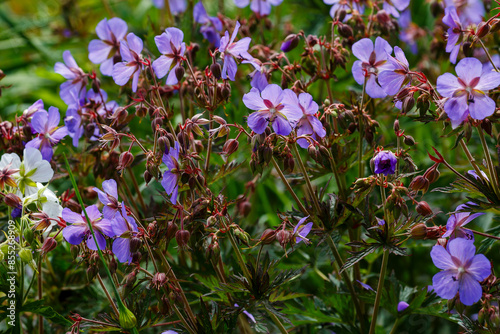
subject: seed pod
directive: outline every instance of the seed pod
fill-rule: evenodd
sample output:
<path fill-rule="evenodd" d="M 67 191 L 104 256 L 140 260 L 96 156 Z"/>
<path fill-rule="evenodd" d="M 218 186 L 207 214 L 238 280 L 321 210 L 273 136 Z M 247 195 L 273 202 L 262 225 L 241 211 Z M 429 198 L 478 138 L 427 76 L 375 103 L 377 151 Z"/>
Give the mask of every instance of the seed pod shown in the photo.
<path fill-rule="evenodd" d="M 267 245 L 273 243 L 276 239 L 276 231 L 272 229 L 266 229 L 262 234 L 260 240 L 260 242 Z"/>
<path fill-rule="evenodd" d="M 178 81 L 180 81 L 184 78 L 185 72 L 185 70 L 183 66 L 177 66 L 175 70 L 175 74 Z"/>
<path fill-rule="evenodd" d="M 421 201 L 417 203 L 416 208 L 417 213 L 418 213 L 424 217 L 428 216 L 433 214 L 433 213 L 428 203 L 424 201 Z"/>
<path fill-rule="evenodd" d="M 33 257 L 31 249 L 27 248 L 22 248 L 19 252 L 18 254 L 21 260 L 26 263 L 30 263 L 33 261 Z"/>
<path fill-rule="evenodd" d="M 219 63 L 214 63 L 210 65 L 210 70 L 212 74 L 216 79 L 220 79 L 221 77 L 221 67 Z"/>
<path fill-rule="evenodd" d="M 418 240 L 421 240 L 426 238 L 427 232 L 427 226 L 423 223 L 418 223 L 411 228 L 410 233 L 411 238 Z"/>
<path fill-rule="evenodd" d="M 238 149 L 239 143 L 237 139 L 230 139 L 224 144 L 223 149 L 223 153 L 227 156 L 231 155 L 233 153 Z"/>
<path fill-rule="evenodd" d="M 277 232 L 276 233 L 276 238 L 282 247 L 285 248 L 286 244 L 291 240 L 291 233 L 283 229 L 282 229 Z"/>
<path fill-rule="evenodd" d="M 339 23 L 338 27 L 338 31 L 339 35 L 345 38 L 349 38 L 353 37 L 353 30 L 350 26 L 345 24 Z"/>
<path fill-rule="evenodd" d="M 412 180 L 409 186 L 409 188 L 410 190 L 419 191 L 421 190 L 424 195 L 427 190 L 428 190 L 430 183 L 428 179 L 426 177 L 419 175 Z"/>
<path fill-rule="evenodd" d="M 409 146 L 411 146 L 415 145 L 415 141 L 413 137 L 408 135 L 407 137 L 405 134 L 404 139 L 404 143 Z"/>
<path fill-rule="evenodd" d="M 57 242 L 55 238 L 51 237 L 48 237 L 44 242 L 41 249 L 43 253 L 47 254 L 49 252 L 53 250 L 57 246 Z"/>
<path fill-rule="evenodd" d="M 132 163 L 134 159 L 134 157 L 132 153 L 128 151 L 125 151 L 120 154 L 117 170 L 122 170 L 130 166 Z"/>

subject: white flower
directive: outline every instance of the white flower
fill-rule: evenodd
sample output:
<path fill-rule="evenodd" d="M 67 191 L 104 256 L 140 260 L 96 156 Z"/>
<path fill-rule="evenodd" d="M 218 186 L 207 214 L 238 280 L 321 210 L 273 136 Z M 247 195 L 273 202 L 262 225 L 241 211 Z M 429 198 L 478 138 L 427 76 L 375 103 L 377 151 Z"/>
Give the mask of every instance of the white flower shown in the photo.
<path fill-rule="evenodd" d="M 24 159 L 19 168 L 19 172 L 13 175 L 17 178 L 17 181 L 20 192 L 27 196 L 32 195 L 38 191 L 36 183 L 39 182 L 43 183 L 48 182 L 52 179 L 54 172 L 51 167 L 49 162 L 43 159 L 40 151 L 35 148 L 25 148 L 23 155 L 24 155 Z"/>

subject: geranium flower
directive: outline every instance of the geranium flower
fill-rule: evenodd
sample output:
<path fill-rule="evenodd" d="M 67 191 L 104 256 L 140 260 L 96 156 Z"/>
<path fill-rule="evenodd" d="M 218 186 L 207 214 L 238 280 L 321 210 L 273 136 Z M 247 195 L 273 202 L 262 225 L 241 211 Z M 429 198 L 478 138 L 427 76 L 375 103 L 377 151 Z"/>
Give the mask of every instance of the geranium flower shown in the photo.
<path fill-rule="evenodd" d="M 128 28 L 126 22 L 119 18 L 113 18 L 109 20 L 104 19 L 97 24 L 96 33 L 100 40 L 92 40 L 89 44 L 88 48 L 89 54 L 89 60 L 95 64 L 101 64 L 100 68 L 102 75 L 112 76 L 115 56 L 119 55 L 120 47 L 120 43 L 125 36 Z"/>
<path fill-rule="evenodd" d="M 221 20 L 217 17 L 212 17 L 208 16 L 206 10 L 201 1 L 200 1 L 194 6 L 193 13 L 194 20 L 198 23 L 202 25 L 200 31 L 204 37 L 206 39 L 218 49 L 220 45 L 220 37 L 218 31 L 221 31 L 223 27 Z"/>
<path fill-rule="evenodd" d="M 26 144 L 26 147 L 32 147 L 40 150 L 43 158 L 44 159 L 50 162 L 54 152 L 53 147 L 68 134 L 67 128 L 65 126 L 59 127 L 60 118 L 60 114 L 58 109 L 54 107 L 50 107 L 48 112 L 46 111 L 39 111 L 34 114 L 31 123 L 32 128 L 34 133 L 38 135 Z"/>
<path fill-rule="evenodd" d="M 381 71 L 378 76 L 378 80 L 380 85 L 383 89 L 387 95 L 396 95 L 400 91 L 401 87 L 406 86 L 411 80 L 411 76 L 409 73 L 409 64 L 402 49 L 395 45 L 394 49 L 395 57 L 388 55 L 387 59 L 392 65 L 393 69 Z"/>
<path fill-rule="evenodd" d="M 161 79 L 162 78 L 169 73 L 166 82 L 167 85 L 175 85 L 178 81 L 175 71 L 177 67 L 179 67 L 183 59 L 186 48 L 185 44 L 183 41 L 184 34 L 179 28 L 168 28 L 159 36 L 155 36 L 155 42 L 159 51 L 163 54 L 153 62 L 152 66 L 157 77 Z"/>
<path fill-rule="evenodd" d="M 7 153 L 3 154 L 0 160 L 0 190 L 4 190 L 5 185 L 15 188 L 17 187 L 15 180 L 15 174 L 19 172 L 19 168 L 21 164 L 20 158 L 17 154 L 13 153 Z"/>
<path fill-rule="evenodd" d="M 122 207 L 118 200 L 117 182 L 113 179 L 109 179 L 111 180 L 106 180 L 102 182 L 103 191 L 96 187 L 92 189 L 97 192 L 99 199 L 104 206 L 103 211 L 104 218 L 112 220 Z"/>
<path fill-rule="evenodd" d="M 476 213 L 472 214 L 468 212 L 458 212 L 466 208 L 475 205 L 471 202 L 460 205 L 455 209 L 456 213 L 453 213 L 448 219 L 446 227 L 447 231 L 443 234 L 442 238 L 450 237 L 450 240 L 456 238 L 464 238 L 470 240 L 474 240 L 474 236 L 473 232 L 462 227 L 466 225 L 474 219 L 485 214 L 483 213 Z"/>
<path fill-rule="evenodd" d="M 143 41 L 133 33 L 129 33 L 127 36 L 126 41 L 122 41 L 120 45 L 120 52 L 123 62 L 116 63 L 113 68 L 112 77 L 116 84 L 122 86 L 126 84 L 133 75 L 132 84 L 132 91 L 136 93 L 140 73 L 143 67 L 141 53 L 143 49 Z"/>
<path fill-rule="evenodd" d="M 308 93 L 302 93 L 297 96 L 292 90 L 285 90 L 284 93 L 288 98 L 289 101 L 293 101 L 293 105 L 298 107 L 298 110 L 302 113 L 302 117 L 297 122 L 295 126 L 297 132 L 297 136 L 309 135 L 313 138 L 322 137 L 326 136 L 326 131 L 321 123 L 315 115 L 318 113 L 319 108 L 317 103 L 313 99 L 312 95 Z M 308 139 L 300 138 L 296 142 L 303 148 L 307 148 L 309 145 Z"/>
<path fill-rule="evenodd" d="M 64 64 L 60 62 L 57 62 L 54 67 L 54 71 L 59 74 L 63 76 L 67 81 L 61 84 L 60 89 L 60 97 L 66 104 L 70 104 L 73 100 L 70 93 L 73 90 L 76 96 L 80 96 L 85 94 L 85 88 L 87 84 L 87 76 L 83 71 L 77 64 L 70 51 L 67 50 L 63 52 L 63 56 Z"/>
<path fill-rule="evenodd" d="M 38 189 L 36 184 L 37 182 L 44 183 L 49 182 L 52 178 L 54 173 L 48 161 L 43 159 L 41 152 L 37 148 L 28 147 L 24 149 L 23 156 L 23 162 L 18 166 L 11 166 L 19 169 L 18 173 L 13 174 L 21 194 L 28 196 L 36 193 Z"/>
<path fill-rule="evenodd" d="M 89 249 L 93 250 L 97 250 L 97 246 L 98 244 L 100 250 L 106 249 L 106 241 L 104 236 L 112 237 L 115 235 L 113 231 L 111 220 L 101 218 L 102 214 L 101 213 L 96 205 L 93 205 L 86 208 L 86 212 L 92 226 L 97 241 L 97 245 L 94 239 L 90 230 L 83 211 L 79 214 L 72 211 L 68 208 L 64 208 L 62 212 L 62 218 L 69 224 L 62 230 L 63 236 L 71 245 L 77 245 L 86 239 L 86 243 Z"/>
<path fill-rule="evenodd" d="M 385 0 L 383 4 L 383 10 L 384 10 L 389 14 L 396 18 L 400 16 L 399 12 L 404 10 L 409 6 L 410 2 L 410 0 L 391 0 L 389 1 Z"/>
<path fill-rule="evenodd" d="M 187 10 L 187 4 L 186 0 L 168 0 L 171 13 L 174 15 L 177 15 Z M 154 6 L 162 10 L 165 6 L 165 0 L 153 0 L 153 2 Z"/>
<path fill-rule="evenodd" d="M 310 216 L 307 216 L 301 219 L 300 219 L 296 226 L 294 227 L 293 236 L 295 237 L 296 243 L 297 244 L 303 241 L 307 244 L 309 244 L 310 243 L 308 239 L 306 238 L 307 236 L 310 232 L 312 228 L 314 222 L 310 222 L 303 226 L 302 226 L 309 217 Z"/>
<path fill-rule="evenodd" d="M 221 74 L 222 78 L 225 79 L 229 78 L 230 80 L 234 81 L 237 70 L 237 64 L 234 58 L 245 60 L 248 62 L 252 62 L 253 58 L 248 52 L 249 45 L 251 41 L 251 37 L 246 37 L 242 39 L 237 42 L 234 42 L 239 29 L 241 24 L 237 21 L 231 37 L 229 37 L 229 33 L 227 30 L 222 38 L 221 37 L 219 50 L 224 62 Z"/>
<path fill-rule="evenodd" d="M 392 52 L 392 47 L 385 40 L 380 37 L 376 37 L 375 45 L 370 39 L 365 38 L 353 44 L 352 49 L 353 55 L 360 59 L 354 62 L 352 69 L 352 72 L 355 80 L 358 84 L 363 85 L 366 77 L 366 93 L 373 98 L 383 98 L 387 95 L 377 81 L 379 72 L 386 70 L 393 70 L 393 65 L 386 60 Z"/>
<path fill-rule="evenodd" d="M 270 84 L 264 88 L 261 93 L 257 88 L 252 88 L 251 91 L 243 96 L 243 101 L 246 107 L 256 111 L 248 116 L 247 122 L 249 127 L 257 134 L 262 134 L 267 126 L 270 121 L 275 132 L 280 135 L 289 135 L 292 130 L 292 124 L 294 125 L 303 115 L 300 109 L 293 105 L 294 101 L 290 99 L 288 94 L 284 94 L 283 90 L 277 84 Z"/>
<path fill-rule="evenodd" d="M 178 164 L 180 147 L 178 142 L 175 142 L 175 146 L 169 150 L 168 154 L 164 154 L 162 160 L 164 162 L 168 169 L 164 174 L 161 183 L 165 190 L 168 195 L 171 195 L 171 200 L 170 198 L 172 204 L 177 204 L 178 190 L 178 183 L 180 176 L 178 172 L 179 170 L 179 162 Z"/>
<path fill-rule="evenodd" d="M 375 168 L 374 172 L 377 174 L 383 174 L 386 176 L 390 174 L 394 174 L 397 164 L 397 158 L 392 152 L 388 151 L 380 151 L 375 157 L 373 161 L 374 161 Z"/>
<path fill-rule="evenodd" d="M 444 105 L 444 109 L 451 121 L 453 129 L 463 122 L 469 114 L 474 119 L 481 120 L 493 114 L 495 110 L 495 102 L 487 96 L 487 92 L 495 88 L 500 85 L 500 73 L 495 72 L 483 73 L 481 62 L 474 58 L 464 58 L 459 62 L 455 68 L 458 78 L 450 73 L 446 73 L 438 77 L 436 87 L 438 92 L 447 99 Z"/>
<path fill-rule="evenodd" d="M 443 23 L 446 24 L 449 28 L 447 31 L 447 39 L 446 52 L 450 52 L 450 62 L 454 64 L 456 63 L 457 57 L 462 43 L 459 40 L 462 34 L 463 29 L 455 7 L 451 6 L 446 8 L 445 9 L 445 15 L 443 18 Z"/>
<path fill-rule="evenodd" d="M 132 239 L 138 233 L 138 228 L 134 218 L 130 217 L 127 215 L 124 203 L 121 203 L 121 214 L 116 214 L 112 222 L 113 233 L 118 237 L 113 241 L 112 250 L 115 255 L 116 255 L 118 260 L 122 263 L 126 262 L 130 263 L 132 261 L 132 257 L 130 244 Z"/>
<path fill-rule="evenodd" d="M 344 19 L 344 22 L 348 20 L 352 17 L 352 11 L 355 10 L 359 12 L 359 13 L 363 13 L 364 7 L 360 5 L 359 1 L 353 0 L 352 1 L 348 0 L 323 0 L 324 3 L 328 5 L 332 5 L 329 12 L 331 17 L 335 18 L 340 10 L 345 10 L 347 14 Z"/>
<path fill-rule="evenodd" d="M 458 15 L 461 19 L 463 26 L 467 26 L 471 24 L 477 24 L 481 22 L 485 14 L 485 10 L 483 2 L 479 0 L 445 0 L 444 2 L 446 7 L 454 6 L 456 8 Z"/>
<path fill-rule="evenodd" d="M 462 238 L 457 238 L 449 241 L 446 248 L 440 245 L 435 245 L 432 249 L 430 255 L 435 266 L 443 270 L 433 277 L 433 286 L 434 290 L 441 298 L 449 299 L 454 298 L 458 291 L 462 303 L 467 306 L 472 305 L 481 299 L 482 293 L 480 282 L 487 278 L 491 273 L 491 265 L 489 260 L 482 254 L 475 255 L 475 247 L 473 242 Z"/>
<path fill-rule="evenodd" d="M 242 8 L 246 7 L 250 2 L 250 9 L 255 13 L 260 16 L 266 16 L 270 14 L 272 6 L 277 6 L 279 5 L 284 1 L 282 0 L 234 0 L 235 5 L 240 8 Z"/>

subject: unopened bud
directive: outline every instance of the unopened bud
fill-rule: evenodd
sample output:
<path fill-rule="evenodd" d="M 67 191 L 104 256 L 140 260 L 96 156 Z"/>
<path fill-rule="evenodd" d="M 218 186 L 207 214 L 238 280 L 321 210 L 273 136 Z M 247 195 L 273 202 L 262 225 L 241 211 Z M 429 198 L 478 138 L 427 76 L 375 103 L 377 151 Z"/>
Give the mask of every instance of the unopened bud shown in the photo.
<path fill-rule="evenodd" d="M 230 139 L 224 144 L 223 149 L 223 153 L 227 156 L 231 155 L 233 153 L 238 149 L 239 143 L 237 139 Z"/>
<path fill-rule="evenodd" d="M 419 175 L 412 180 L 409 186 L 409 188 L 410 190 L 419 191 L 421 190 L 424 195 L 427 190 L 428 190 L 430 183 L 428 179 L 426 177 Z"/>
<path fill-rule="evenodd" d="M 12 193 L 9 193 L 4 196 L 4 201 L 9 207 L 16 208 L 20 207 L 22 202 L 21 201 L 20 197 Z"/>
<path fill-rule="evenodd" d="M 415 145 L 415 141 L 413 137 L 408 135 L 405 135 L 404 138 L 404 143 L 409 146 L 411 146 Z"/>
<path fill-rule="evenodd" d="M 399 120 L 397 119 L 394 121 L 393 128 L 395 132 L 399 132 L 400 128 Z"/>
<path fill-rule="evenodd" d="M 125 306 L 121 306 L 119 312 L 119 322 L 122 329 L 128 330 L 133 328 L 136 326 L 137 322 L 135 315 L 127 308 Z"/>
<path fill-rule="evenodd" d="M 57 242 L 55 238 L 51 237 L 48 237 L 44 242 L 41 249 L 43 253 L 47 254 L 49 252 L 53 250 L 57 246 Z"/>
<path fill-rule="evenodd" d="M 276 231 L 272 229 L 266 229 L 262 234 L 260 240 L 261 243 L 265 244 L 269 244 L 273 243 L 276 239 Z"/>
<path fill-rule="evenodd" d="M 70 253 L 71 253 L 73 259 L 76 259 L 78 257 L 80 250 L 79 246 L 77 245 L 71 245 L 70 249 Z"/>
<path fill-rule="evenodd" d="M 351 27 L 349 25 L 345 24 L 339 23 L 338 27 L 338 31 L 339 35 L 345 38 L 351 38 L 353 35 L 353 31 Z"/>
<path fill-rule="evenodd" d="M 31 263 L 31 262 L 33 259 L 33 257 L 31 249 L 27 248 L 22 248 L 19 252 L 18 254 L 21 260 L 26 263 Z"/>
<path fill-rule="evenodd" d="M 489 33 L 490 29 L 490 25 L 485 22 L 480 22 L 477 28 L 476 36 L 479 38 L 481 38 L 485 36 Z"/>
<path fill-rule="evenodd" d="M 418 213 L 424 217 L 428 216 L 433 214 L 433 213 L 428 203 L 424 201 L 422 201 L 417 203 L 416 208 L 417 213 Z"/>
<path fill-rule="evenodd" d="M 212 74 L 216 79 L 220 79 L 221 77 L 221 67 L 219 63 L 214 63 L 210 65 L 210 70 Z"/>
<path fill-rule="evenodd" d="M 140 238 L 136 237 L 132 237 L 130 240 L 130 252 L 133 253 L 137 252 L 141 246 L 142 244 L 142 242 Z"/>
<path fill-rule="evenodd" d="M 92 265 L 88 267 L 86 271 L 86 275 L 89 282 L 90 282 L 94 279 L 98 272 L 98 270 L 97 266 L 93 265 Z"/>
<path fill-rule="evenodd" d="M 185 70 L 183 66 L 177 66 L 175 70 L 175 74 L 178 81 L 180 81 L 184 78 L 185 72 Z"/>
<path fill-rule="evenodd" d="M 178 245 L 182 250 L 186 250 L 188 248 L 188 244 L 190 237 L 190 232 L 186 230 L 179 230 L 175 235 L 176 240 Z"/>
<path fill-rule="evenodd" d="M 465 56 L 467 57 L 471 57 L 473 56 L 473 52 L 472 43 L 470 42 L 464 42 L 462 46 L 463 51 Z"/>
<path fill-rule="evenodd" d="M 410 233 L 411 238 L 418 240 L 425 239 L 427 234 L 427 226 L 423 223 L 418 223 L 411 228 Z"/>
<path fill-rule="evenodd" d="M 287 36 L 281 46 L 281 51 L 286 52 L 292 51 L 294 49 L 298 46 L 299 40 L 299 36 L 295 34 L 291 34 Z"/>
<path fill-rule="evenodd" d="M 122 170 L 130 166 L 132 163 L 134 159 L 134 157 L 132 153 L 128 151 L 127 151 L 120 153 L 119 161 L 117 169 L 120 170 Z"/>
<path fill-rule="evenodd" d="M 112 275 L 117 271 L 118 264 L 115 258 L 113 257 L 111 257 L 111 258 L 108 265 L 109 270 Z"/>

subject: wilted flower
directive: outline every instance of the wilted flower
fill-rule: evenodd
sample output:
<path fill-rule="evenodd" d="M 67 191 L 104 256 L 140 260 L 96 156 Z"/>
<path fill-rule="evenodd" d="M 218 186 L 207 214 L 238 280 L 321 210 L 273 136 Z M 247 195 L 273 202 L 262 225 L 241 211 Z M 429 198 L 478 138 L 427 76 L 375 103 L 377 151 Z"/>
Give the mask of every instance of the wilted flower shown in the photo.
<path fill-rule="evenodd" d="M 495 110 L 495 101 L 487 96 L 487 92 L 495 88 L 500 85 L 500 73 L 496 72 L 482 73 L 482 63 L 475 58 L 464 58 L 459 62 L 455 68 L 458 78 L 450 73 L 446 73 L 438 77 L 436 88 L 441 95 L 448 98 L 444 105 L 444 109 L 451 121 L 453 129 L 463 122 L 469 114 L 474 119 L 481 120 L 493 114 Z"/>
<path fill-rule="evenodd" d="M 217 48 L 220 46 L 220 37 L 218 31 L 221 31 L 223 27 L 221 20 L 217 17 L 209 17 L 201 0 L 194 6 L 193 13 L 194 20 L 198 23 L 202 25 L 200 31 L 204 37 L 206 39 Z"/>
<path fill-rule="evenodd" d="M 446 227 L 447 231 L 443 235 L 442 237 L 450 237 L 450 239 L 460 238 L 464 238 L 470 240 L 474 240 L 474 236 L 473 232 L 462 227 L 466 225 L 474 219 L 484 214 L 485 213 L 476 213 L 472 214 L 469 212 L 458 212 L 465 209 L 469 206 L 474 206 L 473 202 L 468 202 L 468 203 L 460 205 L 455 209 L 456 213 L 453 213 L 448 219 Z"/>
<path fill-rule="evenodd" d="M 231 37 L 229 37 L 229 33 L 227 30 L 222 38 L 221 37 L 219 50 L 223 59 L 224 63 L 221 74 L 223 79 L 229 78 L 230 80 L 234 81 L 237 70 L 237 64 L 234 58 L 241 59 L 248 62 L 252 62 L 253 58 L 248 52 L 249 45 L 251 41 L 251 37 L 246 37 L 242 39 L 237 42 L 234 42 L 239 29 L 241 24 L 237 21 Z"/>
<path fill-rule="evenodd" d="M 445 15 L 443 18 L 443 23 L 447 25 L 449 28 L 447 31 L 447 39 L 446 52 L 450 52 L 450 62 L 454 64 L 456 63 L 457 56 L 461 46 L 461 42 L 459 40 L 462 34 L 462 28 L 460 20 L 454 6 L 449 7 L 445 8 Z"/>
<path fill-rule="evenodd" d="M 394 174 L 395 172 L 396 167 L 397 163 L 397 158 L 392 152 L 388 151 L 381 151 L 375 156 L 374 161 L 375 168 L 374 172 L 377 174 L 383 174 L 386 176 L 390 174 Z"/>
<path fill-rule="evenodd" d="M 120 45 L 120 53 L 123 61 L 115 64 L 113 68 L 112 77 L 116 84 L 122 86 L 126 84 L 133 75 L 132 84 L 132 91 L 136 93 L 140 73 L 143 67 L 141 53 L 143 49 L 143 41 L 133 33 L 129 33 L 127 36 L 126 41 L 122 41 Z"/>
<path fill-rule="evenodd" d="M 186 45 L 183 41 L 184 34 L 180 29 L 171 27 L 166 29 L 165 32 L 160 35 L 155 37 L 155 42 L 159 51 L 163 54 L 153 62 L 152 66 L 158 78 L 162 78 L 169 73 L 166 82 L 167 85 L 176 85 L 178 81 L 175 71 L 180 65 L 184 57 L 184 53 L 186 49 Z"/>
<path fill-rule="evenodd" d="M 114 17 L 108 20 L 104 19 L 97 24 L 96 33 L 100 40 L 92 40 L 89 44 L 88 48 L 89 54 L 89 60 L 95 64 L 101 64 L 100 68 L 102 75 L 112 76 L 113 71 L 114 59 L 116 55 L 119 55 L 120 47 L 120 43 L 125 36 L 128 28 L 126 22 L 119 18 Z"/>
<path fill-rule="evenodd" d="M 482 289 L 480 283 L 491 274 L 491 265 L 488 259 L 482 254 L 475 255 L 475 247 L 473 242 L 462 238 L 457 238 L 448 242 L 446 249 L 439 245 L 435 245 L 432 249 L 430 255 L 436 267 L 443 270 L 433 277 L 433 286 L 434 290 L 441 298 L 450 299 L 454 297 L 458 291 L 460 297 L 460 301 L 465 305 L 471 305 L 479 301 L 482 295 Z"/>
<path fill-rule="evenodd" d="M 77 245 L 85 240 L 89 249 L 93 250 L 97 250 L 97 246 L 88 225 L 84 212 L 80 214 L 74 212 L 67 208 L 64 208 L 62 212 L 62 217 L 68 224 L 63 230 L 63 236 L 71 245 Z M 101 213 L 96 205 L 93 205 L 86 208 L 86 212 L 94 231 L 98 246 L 102 250 L 106 248 L 106 242 L 104 235 L 111 237 L 115 235 L 113 231 L 112 224 L 108 219 L 101 219 L 102 214 Z"/>
<path fill-rule="evenodd" d="M 179 162 L 178 164 L 179 157 L 179 153 L 180 147 L 178 142 L 175 142 L 175 146 L 169 150 L 168 154 L 164 154 L 162 160 L 163 162 L 168 168 L 163 175 L 163 180 L 162 178 L 161 184 L 164 188 L 167 194 L 171 196 L 170 200 L 174 206 L 177 202 L 178 192 L 178 182 L 180 177 L 179 172 Z"/>
<path fill-rule="evenodd" d="M 87 79 L 86 75 L 83 71 L 77 64 L 70 51 L 67 50 L 63 52 L 63 57 L 64 63 L 58 62 L 55 64 L 54 71 L 59 74 L 63 76 L 67 81 L 61 84 L 60 89 L 60 96 L 63 101 L 67 104 L 71 103 L 73 99 L 71 96 L 70 92 L 73 91 L 75 95 L 80 97 L 86 93 L 85 88 L 87 83 Z"/>
<path fill-rule="evenodd" d="M 39 134 L 25 145 L 32 148 L 40 149 L 43 159 L 50 161 L 54 153 L 53 146 L 55 145 L 68 134 L 66 127 L 59 127 L 60 117 L 59 110 L 54 107 L 50 107 L 48 112 L 43 110 L 35 113 L 32 118 L 31 125 L 34 133 Z"/>
<path fill-rule="evenodd" d="M 388 56 L 392 53 L 392 47 L 382 37 L 376 37 L 375 45 L 369 38 L 364 38 L 353 44 L 352 49 L 353 55 L 360 59 L 354 62 L 352 69 L 352 72 L 355 80 L 358 84 L 363 85 L 366 77 L 366 93 L 373 98 L 382 98 L 387 95 L 377 81 L 378 73 L 385 70 L 393 70 L 393 65 L 387 61 Z"/>
<path fill-rule="evenodd" d="M 294 101 L 290 100 L 289 93 L 285 94 L 281 87 L 275 84 L 270 84 L 264 88 L 262 92 L 255 88 L 252 88 L 251 91 L 243 96 L 243 101 L 246 107 L 256 111 L 248 116 L 247 122 L 249 127 L 256 133 L 262 134 L 264 131 L 270 121 L 275 132 L 280 135 L 289 135 L 292 130 L 292 124 L 295 125 L 298 120 L 303 116 L 302 111 L 298 108 L 293 106 Z"/>
<path fill-rule="evenodd" d="M 250 2 L 250 8 L 252 11 L 260 16 L 266 16 L 270 14 L 272 6 L 277 6 L 281 4 L 283 0 L 234 0 L 235 5 L 240 8 L 242 8 L 246 7 Z"/>

